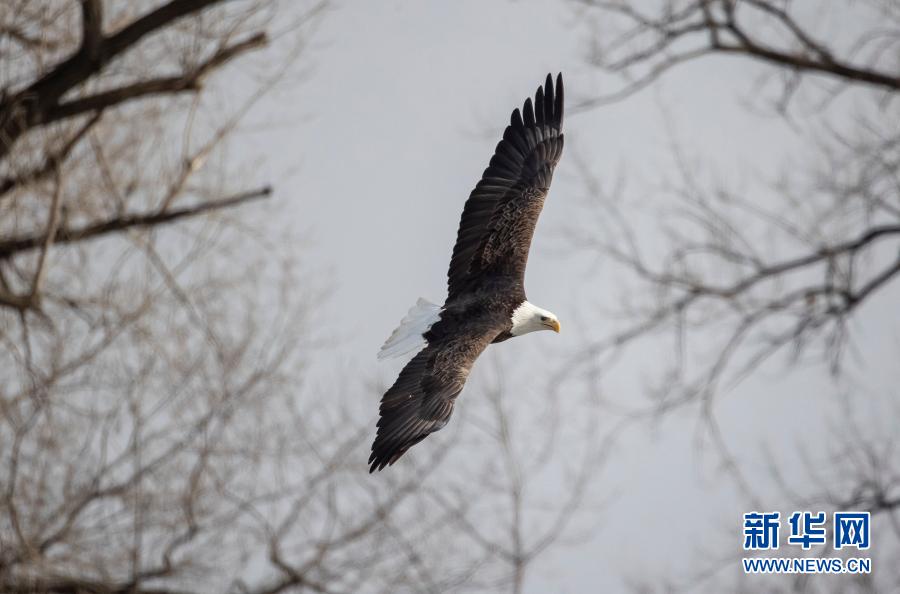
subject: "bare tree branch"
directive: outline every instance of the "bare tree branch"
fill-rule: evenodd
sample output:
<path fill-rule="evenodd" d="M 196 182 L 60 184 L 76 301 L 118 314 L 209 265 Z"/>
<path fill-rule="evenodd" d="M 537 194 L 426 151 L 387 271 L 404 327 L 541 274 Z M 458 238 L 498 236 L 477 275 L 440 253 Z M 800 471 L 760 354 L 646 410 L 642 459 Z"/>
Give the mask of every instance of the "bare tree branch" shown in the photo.
<path fill-rule="evenodd" d="M 824 75 L 846 84 L 860 84 L 891 92 L 900 90 L 900 73 L 872 64 L 863 64 L 838 56 L 821 41 L 816 40 L 780 3 L 769 0 L 755 0 L 737 3 L 732 0 L 695 0 L 677 5 L 666 3 L 658 15 L 644 14 L 633 7 L 633 3 L 617 0 L 577 0 L 581 4 L 604 13 L 623 25 L 625 30 L 613 35 L 603 34 L 594 53 L 594 63 L 613 72 L 628 74 L 633 79 L 623 89 L 610 95 L 586 101 L 577 107 L 583 109 L 620 99 L 647 86 L 664 73 L 676 66 L 708 55 L 721 54 L 747 57 L 791 72 Z M 760 32 L 767 28 L 752 20 L 760 18 L 771 20 L 771 28 L 785 32 L 790 37 L 781 43 L 764 37 Z"/>
<path fill-rule="evenodd" d="M 196 205 L 160 212 L 119 216 L 77 228 L 58 228 L 52 242 L 60 244 L 74 243 L 133 228 L 152 227 L 181 220 L 214 211 L 232 207 L 269 196 L 272 191 L 269 186 L 245 192 L 220 200 L 200 203 Z M 20 252 L 35 249 L 41 246 L 45 239 L 41 234 L 4 240 L 0 240 L 0 261 Z"/>
<path fill-rule="evenodd" d="M 85 112 L 98 111 L 134 100 L 159 95 L 193 92 L 200 90 L 204 77 L 217 68 L 242 53 L 264 46 L 267 41 L 265 34 L 259 33 L 239 42 L 222 48 L 209 58 L 190 71 L 179 75 L 147 80 L 62 103 L 54 108 L 52 112 L 45 117 L 42 123 L 46 124 L 79 115 Z"/>
<path fill-rule="evenodd" d="M 62 188 L 58 172 L 52 199 L 49 210 L 48 220 L 36 269 L 33 275 L 32 284 L 29 299 L 33 306 L 39 308 L 40 290 L 43 279 L 45 275 L 47 259 L 51 247 L 57 235 L 59 224 L 61 205 L 61 198 Z"/>
<path fill-rule="evenodd" d="M 98 73 L 110 62 L 150 34 L 163 28 L 180 19 L 223 1 L 221 0 L 171 0 L 165 4 L 142 16 L 109 36 L 103 36 L 100 30 L 100 13 L 92 2 L 83 3 L 84 31 L 91 36 L 84 40 L 80 49 L 67 59 L 61 62 L 26 88 L 0 100 L 0 159 L 4 159 L 20 136 L 30 129 L 58 119 L 54 114 L 61 96 Z"/>
<path fill-rule="evenodd" d="M 47 157 L 43 165 L 37 168 L 18 175 L 14 177 L 6 177 L 0 181 L 0 197 L 19 186 L 26 185 L 42 180 L 61 166 L 78 143 L 100 120 L 102 116 L 102 111 L 98 111 L 91 116 L 58 150 Z"/>
<path fill-rule="evenodd" d="M 86 54 L 87 58 L 92 61 L 99 59 L 103 35 L 102 27 L 103 23 L 103 9 L 102 0 L 81 0 L 82 16 L 82 47 L 80 51 Z"/>

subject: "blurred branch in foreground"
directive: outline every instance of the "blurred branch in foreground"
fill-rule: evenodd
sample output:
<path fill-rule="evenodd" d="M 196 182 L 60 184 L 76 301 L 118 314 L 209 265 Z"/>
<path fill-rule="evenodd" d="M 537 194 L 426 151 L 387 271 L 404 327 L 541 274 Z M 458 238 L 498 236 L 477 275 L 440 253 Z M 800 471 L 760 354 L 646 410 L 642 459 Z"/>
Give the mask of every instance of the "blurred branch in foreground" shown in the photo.
<path fill-rule="evenodd" d="M 766 86 L 775 81 L 774 109 L 803 141 L 804 150 L 778 173 L 740 186 L 721 173 L 700 166 L 704 148 L 673 139 L 676 174 L 647 184 L 655 189 L 635 197 L 623 181 L 599 180 L 585 158 L 580 165 L 589 218 L 567 232 L 574 250 L 595 255 L 619 293 L 619 303 L 605 317 L 615 328 L 590 343 L 570 365 L 598 378 L 611 370 L 627 351 L 655 353 L 645 378 L 649 400 L 628 403 L 627 417 L 653 417 L 681 406 L 696 405 L 714 442 L 712 447 L 749 509 L 764 505 L 777 509 L 866 509 L 881 526 L 879 545 L 885 563 L 900 548 L 896 440 L 880 423 L 896 416 L 896 391 L 887 393 L 886 411 L 879 413 L 873 393 L 889 388 L 865 385 L 874 365 L 857 357 L 850 366 L 860 377 L 846 379 L 847 357 L 866 337 L 856 335 L 863 323 L 893 324 L 900 269 L 900 59 L 900 12 L 896 3 L 877 0 L 849 3 L 701 0 L 632 2 L 576 1 L 578 13 L 597 25 L 590 57 L 595 65 L 626 80 L 620 91 L 585 101 L 582 110 L 632 95 L 685 63 L 713 56 L 750 59 L 760 76 L 747 103 L 764 102 Z M 845 406 L 836 412 L 825 393 L 801 423 L 831 422 L 827 443 L 796 443 L 803 460 L 788 460 L 788 451 L 769 452 L 769 469 L 752 468 L 753 482 L 731 449 L 733 438 L 720 432 L 714 410 L 716 400 L 751 376 L 771 381 L 770 371 L 796 371 L 805 365 L 831 373 L 837 393 L 840 381 L 853 383 L 852 396 L 835 394 Z M 777 576 L 764 583 L 771 591 L 887 591 L 897 588 L 897 573 L 883 570 L 849 579 Z M 686 591 L 756 591 L 762 583 L 734 573 L 732 562 L 716 554 L 698 556 L 696 580 L 680 586 Z M 674 585 L 640 575 L 637 591 L 678 590 Z M 757 495 L 771 482 L 780 491 L 763 500 Z M 727 553 L 733 560 L 745 552 L 734 549 Z M 853 96 L 845 105 L 837 101 L 842 94 Z M 746 463 L 751 454 L 742 449 L 740 458 Z"/>
<path fill-rule="evenodd" d="M 679 172 L 677 180 L 661 180 L 663 192 L 634 201 L 622 199 L 621 190 L 594 178 L 585 162 L 580 168 L 596 225 L 572 230 L 576 246 L 611 258 L 630 274 L 629 295 L 623 302 L 621 330 L 592 343 L 581 360 L 593 361 L 647 335 L 668 334 L 676 355 L 659 377 L 666 405 L 712 395 L 721 385 L 732 386 L 784 347 L 792 346 L 796 358 L 816 344 L 837 373 L 848 336 L 848 319 L 900 276 L 900 128 L 879 113 L 892 107 L 900 93 L 900 65 L 886 50 L 900 42 L 900 14 L 887 3 L 864 4 L 854 10 L 875 12 L 879 30 L 862 31 L 844 56 L 816 41 L 819 36 L 797 15 L 799 3 L 699 1 L 657 3 L 641 12 L 630 3 L 585 1 L 578 4 L 619 27 L 620 34 L 598 39 L 598 65 L 630 77 L 650 65 L 636 80 L 649 82 L 688 56 L 711 54 L 765 56 L 764 64 L 800 83 L 809 73 L 825 71 L 842 86 L 876 94 L 873 108 L 860 114 L 851 132 L 839 132 L 841 125 L 823 124 L 827 132 L 810 141 L 807 170 L 793 170 L 750 192 L 737 192 L 721 181 L 707 181 L 680 145 L 674 150 Z M 701 332 L 714 342 L 702 352 L 693 350 L 691 336 Z M 817 88 L 819 95 L 832 96 L 833 89 Z M 700 50 L 684 50 L 690 41 L 700 45 Z M 627 94 L 639 88 L 629 84 L 623 92 Z"/>
<path fill-rule="evenodd" d="M 851 9 L 850 20 L 868 17 L 877 26 L 857 31 L 852 39 L 835 48 L 809 24 L 810 11 L 814 12 L 816 3 L 767 0 L 654 0 L 645 4 L 618 0 L 575 0 L 606 26 L 596 35 L 591 54 L 592 62 L 600 68 L 625 75 L 630 82 L 617 93 L 587 101 L 579 108 L 585 108 L 620 99 L 651 84 L 664 73 L 679 65 L 713 55 L 745 57 L 773 67 L 783 78 L 780 106 L 786 106 L 806 75 L 817 75 L 836 84 L 838 88 L 825 92 L 829 97 L 847 85 L 865 85 L 890 96 L 900 91 L 900 66 L 896 59 L 900 42 L 900 13 L 895 3 L 874 0 L 860 3 Z"/>

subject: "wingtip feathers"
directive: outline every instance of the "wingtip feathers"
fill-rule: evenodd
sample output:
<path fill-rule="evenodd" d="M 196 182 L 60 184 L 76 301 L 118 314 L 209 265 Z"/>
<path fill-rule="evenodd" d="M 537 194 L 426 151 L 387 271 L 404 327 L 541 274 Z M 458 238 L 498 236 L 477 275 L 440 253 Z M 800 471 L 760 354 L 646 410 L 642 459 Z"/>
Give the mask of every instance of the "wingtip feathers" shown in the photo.
<path fill-rule="evenodd" d="M 555 85 L 552 73 L 548 73 L 542 86 L 538 87 L 533 98 L 527 98 L 521 112 L 517 109 L 513 112 L 510 125 L 514 127 L 522 126 L 529 127 L 551 125 L 561 132 L 564 108 L 564 91 L 562 73 L 556 75 Z"/>

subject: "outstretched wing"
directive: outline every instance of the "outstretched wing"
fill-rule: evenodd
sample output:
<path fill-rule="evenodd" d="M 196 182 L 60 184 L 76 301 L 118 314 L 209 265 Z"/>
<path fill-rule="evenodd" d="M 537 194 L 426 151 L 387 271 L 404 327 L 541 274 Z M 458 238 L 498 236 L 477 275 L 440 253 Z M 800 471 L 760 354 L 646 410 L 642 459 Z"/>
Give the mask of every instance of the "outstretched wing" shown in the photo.
<path fill-rule="evenodd" d="M 532 235 L 551 181 L 553 170 L 560 157 L 564 139 L 561 131 L 563 115 L 563 86 L 561 74 L 557 76 L 556 87 L 548 73 L 545 85 L 537 89 L 534 102 L 527 98 L 521 113 L 518 108 L 512 113 L 510 125 L 506 129 L 486 170 L 465 204 L 448 274 L 448 302 L 463 293 L 476 289 L 487 277 L 506 276 L 522 285 Z"/>
<path fill-rule="evenodd" d="M 411 447 L 432 433 L 444 427 L 450 418 L 456 398 L 463 388 L 475 360 L 502 329 L 502 323 L 486 323 L 482 320 L 473 320 L 460 327 L 455 323 L 439 322 L 428 332 L 429 343 L 404 367 L 395 383 L 384 395 L 381 402 L 377 433 L 369 460 L 370 473 L 392 464 Z"/>

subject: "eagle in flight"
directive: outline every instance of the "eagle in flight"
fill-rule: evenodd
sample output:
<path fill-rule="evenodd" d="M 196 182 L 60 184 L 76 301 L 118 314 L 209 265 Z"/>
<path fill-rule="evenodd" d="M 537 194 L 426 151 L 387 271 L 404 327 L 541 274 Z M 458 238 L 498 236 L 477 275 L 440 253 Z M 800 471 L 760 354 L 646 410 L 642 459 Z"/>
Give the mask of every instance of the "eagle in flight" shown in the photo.
<path fill-rule="evenodd" d="M 465 204 L 448 272 L 448 295 L 442 307 L 420 298 L 382 347 L 378 359 L 402 355 L 420 348 L 381 400 L 377 434 L 369 457 L 370 473 L 391 465 L 415 444 L 446 425 L 474 363 L 488 345 L 537 330 L 561 330 L 556 315 L 526 301 L 524 275 L 532 236 L 563 147 L 563 81 L 560 73 L 555 83 L 549 73 L 543 86 L 537 89 L 533 104 L 529 97 L 521 110 L 515 109 L 489 164 Z"/>

